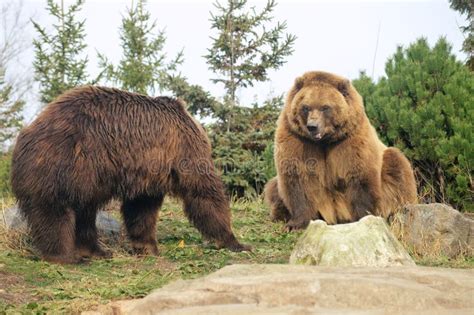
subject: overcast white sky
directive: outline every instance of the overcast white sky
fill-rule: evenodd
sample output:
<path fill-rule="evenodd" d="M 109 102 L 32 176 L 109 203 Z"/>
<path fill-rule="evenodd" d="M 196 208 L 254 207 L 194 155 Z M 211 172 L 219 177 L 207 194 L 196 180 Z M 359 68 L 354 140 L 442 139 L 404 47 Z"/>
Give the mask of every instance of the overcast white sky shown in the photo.
<path fill-rule="evenodd" d="M 374 74 L 374 79 L 384 75 L 384 65 L 388 57 L 394 53 L 397 45 L 405 46 L 422 36 L 428 38 L 430 44 L 434 44 L 440 36 L 445 36 L 453 46 L 453 51 L 462 60 L 466 56 L 460 52 L 463 38 L 458 26 L 467 24 L 464 18 L 449 8 L 448 0 L 362 1 L 277 0 L 278 5 L 275 11 L 275 21 L 287 21 L 288 31 L 298 37 L 294 47 L 295 51 L 282 68 L 270 74 L 271 81 L 238 93 L 244 102 L 252 102 L 256 97 L 262 102 L 267 96 L 279 94 L 287 91 L 295 77 L 309 70 L 324 70 L 340 74 L 349 78 L 356 78 L 360 70 L 366 70 L 369 75 Z M 157 22 L 159 28 L 165 28 L 168 39 L 165 48 L 169 55 L 173 56 L 184 47 L 185 61 L 180 71 L 193 83 L 202 85 L 218 98 L 224 94 L 222 86 L 213 84 L 210 80 L 214 75 L 209 71 L 203 56 L 210 45 L 210 32 L 209 12 L 213 9 L 212 0 L 149 0 L 147 7 Z M 89 72 L 94 75 L 98 73 L 97 65 L 96 50 L 106 54 L 112 61 L 117 61 L 121 53 L 119 45 L 119 28 L 122 15 L 133 0 L 86 0 L 80 17 L 86 19 L 87 51 L 90 60 Z M 51 20 L 44 9 L 46 0 L 24 0 L 24 9 L 25 17 L 32 17 L 42 25 L 50 25 Z M 31 63 L 34 54 L 29 51 L 22 59 L 22 63 L 28 67 Z M 379 24 L 380 35 L 374 68 L 373 64 Z M 249 0 L 249 4 L 261 7 L 266 1 Z M 29 27 L 27 36 L 35 36 L 33 29 Z"/>

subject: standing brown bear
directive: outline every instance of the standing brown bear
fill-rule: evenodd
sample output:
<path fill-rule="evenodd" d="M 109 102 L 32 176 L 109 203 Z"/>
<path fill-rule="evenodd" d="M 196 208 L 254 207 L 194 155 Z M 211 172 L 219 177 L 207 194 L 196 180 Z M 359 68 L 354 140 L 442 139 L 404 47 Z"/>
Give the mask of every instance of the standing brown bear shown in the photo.
<path fill-rule="evenodd" d="M 365 113 L 362 98 L 347 79 L 325 72 L 309 72 L 297 78 L 287 97 L 286 103 L 278 120 L 275 141 L 275 161 L 278 175 L 268 183 L 265 189 L 265 199 L 271 208 L 273 220 L 286 220 L 288 230 L 303 228 L 313 219 L 322 219 L 331 224 L 353 222 L 368 214 L 380 215 L 386 218 L 404 204 L 416 202 L 416 185 L 414 175 L 409 161 L 398 149 L 385 146 L 378 138 Z"/>
<path fill-rule="evenodd" d="M 216 174 L 211 156 L 211 147 L 205 131 L 188 113 L 180 100 L 164 97 L 150 97 L 104 87 L 85 86 L 68 91 L 49 104 L 37 118 L 19 134 L 13 154 L 12 167 L 12 188 L 27 222 L 35 245 L 40 251 L 45 260 L 62 263 L 77 263 L 84 257 L 108 255 L 98 244 L 95 221 L 98 209 L 114 197 L 124 201 L 121 210 L 134 252 L 141 254 L 158 254 L 155 233 L 157 214 L 166 193 L 182 198 L 187 217 L 206 238 L 216 241 L 218 246 L 237 251 L 248 249 L 237 241 L 231 229 L 231 215 L 223 184 Z"/>

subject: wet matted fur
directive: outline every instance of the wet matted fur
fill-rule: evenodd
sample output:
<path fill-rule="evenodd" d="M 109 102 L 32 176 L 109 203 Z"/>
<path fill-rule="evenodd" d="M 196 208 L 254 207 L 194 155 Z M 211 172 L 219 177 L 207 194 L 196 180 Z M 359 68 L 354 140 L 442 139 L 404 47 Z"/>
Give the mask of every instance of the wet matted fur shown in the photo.
<path fill-rule="evenodd" d="M 211 146 L 205 131 L 187 112 L 182 101 L 166 97 L 149 97 L 106 87 L 84 86 L 68 91 L 49 104 L 31 124 L 22 130 L 17 140 L 13 154 L 12 169 L 12 189 L 27 220 L 35 245 L 46 260 L 64 263 L 75 263 L 85 256 L 104 256 L 108 255 L 99 247 L 95 222 L 97 210 L 111 199 L 116 198 L 123 200 L 122 212 L 129 238 L 135 251 L 141 254 L 157 254 L 155 231 L 158 210 L 166 193 L 182 198 L 187 217 L 206 238 L 216 241 L 219 246 L 238 251 L 247 248 L 237 241 L 231 229 L 231 217 L 228 200 L 221 180 L 216 174 L 211 156 Z"/>

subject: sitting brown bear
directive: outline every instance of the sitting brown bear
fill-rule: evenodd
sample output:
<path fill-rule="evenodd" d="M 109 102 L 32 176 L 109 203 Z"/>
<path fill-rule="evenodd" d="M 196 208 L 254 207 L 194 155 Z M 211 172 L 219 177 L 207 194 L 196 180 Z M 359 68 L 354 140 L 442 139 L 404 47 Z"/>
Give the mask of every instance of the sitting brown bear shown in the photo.
<path fill-rule="evenodd" d="M 278 175 L 265 186 L 265 199 L 271 208 L 273 220 L 286 220 L 288 230 L 303 228 L 313 219 L 322 219 L 331 224 L 356 221 L 368 214 L 380 215 L 386 218 L 406 203 L 413 203 L 417 200 L 415 178 L 409 161 L 398 149 L 391 147 L 387 148 L 378 138 L 365 113 L 362 98 L 347 79 L 325 72 L 309 72 L 297 79 L 288 94 L 286 102 L 278 121 L 275 139 L 275 161 Z"/>
<path fill-rule="evenodd" d="M 225 247 L 237 251 L 249 249 L 237 241 L 231 229 L 231 216 L 222 181 L 216 174 L 211 156 L 211 147 L 205 131 L 189 114 L 180 100 L 164 97 L 150 97 L 104 87 L 85 86 L 68 91 L 49 104 L 37 118 L 19 134 L 13 154 L 12 167 L 12 188 L 28 224 L 34 243 L 46 260 L 63 263 L 76 263 L 83 257 L 108 255 L 99 247 L 95 222 L 97 210 L 111 199 L 116 198 L 123 200 L 122 213 L 127 231 L 135 252 L 141 254 L 158 254 L 155 225 L 158 211 L 166 193 L 183 198 L 185 214 L 205 237 L 216 241 L 219 247 Z"/>

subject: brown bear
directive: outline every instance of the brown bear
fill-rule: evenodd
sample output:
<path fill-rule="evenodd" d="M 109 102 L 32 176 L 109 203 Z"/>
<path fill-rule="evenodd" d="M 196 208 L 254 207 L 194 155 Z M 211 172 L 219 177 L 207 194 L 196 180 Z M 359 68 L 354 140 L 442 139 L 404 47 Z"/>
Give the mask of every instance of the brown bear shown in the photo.
<path fill-rule="evenodd" d="M 286 221 L 288 230 L 305 228 L 310 220 L 323 219 L 329 224 L 353 222 L 368 214 L 372 214 L 387 217 L 406 203 L 413 203 L 417 200 L 415 178 L 409 161 L 398 149 L 385 146 L 379 139 L 365 112 L 362 99 L 349 80 L 330 73 L 322 72 L 308 72 L 297 79 L 288 94 L 285 105 L 278 120 L 275 141 L 275 161 L 278 175 L 267 184 L 265 190 L 265 198 L 271 209 L 273 219 Z"/>
<path fill-rule="evenodd" d="M 113 198 L 117 198 L 123 201 L 121 209 L 127 232 L 134 251 L 139 254 L 158 254 L 155 232 L 157 213 L 166 194 L 180 197 L 184 203 L 184 211 L 188 218 L 206 238 L 216 241 L 217 245 L 236 251 L 249 249 L 237 241 L 231 229 L 231 216 L 228 199 L 225 194 L 223 183 L 216 173 L 211 156 L 211 146 L 205 131 L 187 112 L 182 101 L 166 97 L 149 97 L 106 87 L 84 86 L 66 92 L 50 103 L 32 123 L 21 131 L 14 149 L 12 163 L 12 188 L 28 224 L 34 243 L 45 260 L 62 263 L 77 263 L 84 257 L 108 255 L 99 245 L 95 223 L 97 210 Z"/>

